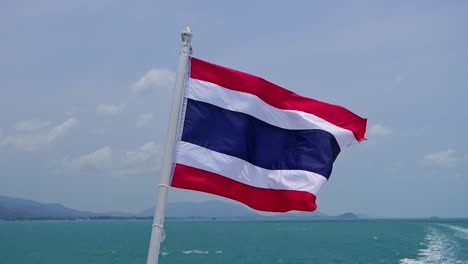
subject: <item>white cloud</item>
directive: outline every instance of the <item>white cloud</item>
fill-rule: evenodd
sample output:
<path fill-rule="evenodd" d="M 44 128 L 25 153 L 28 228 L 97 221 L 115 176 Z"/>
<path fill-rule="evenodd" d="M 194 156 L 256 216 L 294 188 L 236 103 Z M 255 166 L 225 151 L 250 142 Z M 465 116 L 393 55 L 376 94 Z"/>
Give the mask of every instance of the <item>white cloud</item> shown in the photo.
<path fill-rule="evenodd" d="M 114 151 L 108 146 L 100 148 L 90 153 L 85 154 L 71 160 L 67 159 L 63 161 L 64 166 L 69 169 L 82 171 L 87 170 L 91 170 L 98 171 L 100 175 L 125 176 L 158 171 L 160 164 L 160 155 L 159 146 L 150 141 L 135 149 L 124 152 Z"/>
<path fill-rule="evenodd" d="M 448 149 L 443 151 L 437 152 L 429 153 L 424 156 L 424 162 L 427 164 L 441 166 L 454 166 L 459 159 L 456 154 L 456 151 L 453 149 Z"/>
<path fill-rule="evenodd" d="M 146 162 L 150 160 L 158 153 L 159 147 L 155 143 L 151 141 L 134 150 L 127 151 L 125 155 L 125 162 L 129 164 L 135 164 L 142 163 Z"/>
<path fill-rule="evenodd" d="M 50 143 L 63 135 L 70 129 L 78 123 L 78 121 L 77 120 L 73 118 L 69 118 L 64 122 L 52 128 L 47 134 L 47 138 Z"/>
<path fill-rule="evenodd" d="M 30 120 L 23 121 L 16 123 L 13 127 L 14 129 L 20 131 L 30 131 L 39 130 L 47 127 L 52 123 L 50 122 L 38 119 L 32 119 Z"/>
<path fill-rule="evenodd" d="M 375 124 L 368 129 L 368 132 L 369 136 L 375 136 L 373 137 L 382 136 L 380 137 L 390 136 L 392 133 L 392 129 L 391 129 L 380 124 Z"/>
<path fill-rule="evenodd" d="M 153 89 L 167 89 L 173 85 L 175 80 L 175 73 L 169 69 L 163 68 L 152 68 L 147 72 L 136 82 L 131 86 L 131 91 L 135 94 L 140 94 Z"/>
<path fill-rule="evenodd" d="M 139 128 L 143 127 L 147 125 L 152 121 L 153 117 L 153 113 L 149 112 L 148 112 L 141 114 L 138 118 L 136 124 L 137 127 Z"/>
<path fill-rule="evenodd" d="M 117 105 L 113 104 L 99 104 L 96 108 L 96 110 L 97 114 L 102 115 L 116 115 L 120 113 L 125 109 L 126 105 L 124 104 Z"/>
<path fill-rule="evenodd" d="M 20 125 L 19 128 L 21 129 L 26 128 L 26 131 L 21 131 L 21 133 L 14 134 L 8 135 L 3 138 L 0 138 L 0 146 L 8 146 L 13 148 L 19 151 L 25 151 L 29 152 L 37 150 L 46 147 L 65 135 L 70 129 L 78 124 L 78 121 L 74 118 L 69 118 L 63 122 L 51 128 L 45 129 L 41 129 L 37 126 Z M 28 121 L 16 123 L 19 124 L 28 124 Z M 34 127 L 33 131 L 29 130 Z M 15 127 L 15 129 L 19 127 Z"/>
<path fill-rule="evenodd" d="M 112 149 L 108 146 L 96 150 L 96 151 L 84 155 L 70 161 L 69 166 L 74 169 L 90 168 L 108 168 L 112 166 Z"/>

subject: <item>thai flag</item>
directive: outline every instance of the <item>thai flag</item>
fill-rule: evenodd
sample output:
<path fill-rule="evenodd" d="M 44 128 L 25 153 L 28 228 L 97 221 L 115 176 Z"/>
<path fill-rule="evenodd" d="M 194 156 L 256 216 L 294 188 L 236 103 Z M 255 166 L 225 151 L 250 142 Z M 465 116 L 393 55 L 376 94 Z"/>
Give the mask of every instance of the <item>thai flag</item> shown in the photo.
<path fill-rule="evenodd" d="M 342 149 L 363 139 L 366 128 L 366 119 L 360 117 L 342 107 L 303 97 L 258 77 L 203 61 L 191 57 L 190 76 L 186 81 L 184 110 L 182 114 L 181 135 L 177 145 L 174 171 L 171 186 L 210 193 L 239 201 L 255 209 L 264 211 L 283 212 L 292 210 L 311 211 L 316 210 L 316 196 L 331 174 L 333 163 Z"/>

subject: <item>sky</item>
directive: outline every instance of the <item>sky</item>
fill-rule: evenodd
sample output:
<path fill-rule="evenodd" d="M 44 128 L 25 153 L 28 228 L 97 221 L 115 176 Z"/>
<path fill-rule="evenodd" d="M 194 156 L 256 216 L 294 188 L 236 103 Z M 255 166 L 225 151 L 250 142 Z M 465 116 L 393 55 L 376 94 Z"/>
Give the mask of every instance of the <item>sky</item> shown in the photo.
<path fill-rule="evenodd" d="M 0 12 L 0 194 L 45 202 L 58 203 L 81 210 L 137 212 L 154 205 L 165 141 L 169 110 L 180 44 L 180 32 L 189 25 L 193 32 L 192 44 L 195 57 L 260 76 L 301 95 L 343 106 L 368 119 L 366 141 L 343 150 L 335 163 L 332 175 L 318 197 L 318 211 L 335 214 L 351 211 L 381 217 L 468 217 L 468 107 L 465 101 L 468 96 L 468 1 L 141 1 L 55 1 L 2 1 Z M 185 190 L 170 189 L 169 202 L 223 199 L 216 196 Z"/>

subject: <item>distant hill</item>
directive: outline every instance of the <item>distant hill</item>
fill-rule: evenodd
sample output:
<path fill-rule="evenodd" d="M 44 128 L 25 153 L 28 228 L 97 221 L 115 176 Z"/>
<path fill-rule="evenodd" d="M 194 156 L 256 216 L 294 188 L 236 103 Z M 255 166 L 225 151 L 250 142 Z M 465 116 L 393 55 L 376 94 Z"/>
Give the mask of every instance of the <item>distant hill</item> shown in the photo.
<path fill-rule="evenodd" d="M 216 200 L 197 203 L 189 202 L 168 203 L 165 217 L 180 218 L 187 218 L 191 217 L 196 218 L 256 218 L 261 217 L 261 215 L 241 204 L 228 203 Z M 137 216 L 146 217 L 152 217 L 154 213 L 155 208 L 153 207 L 140 212 Z"/>
<path fill-rule="evenodd" d="M 167 207 L 166 214 L 167 217 L 176 218 L 240 218 L 263 219 L 295 219 L 302 220 L 313 219 L 334 218 L 332 217 L 317 211 L 313 212 L 299 212 L 295 211 L 286 213 L 268 213 L 264 212 L 260 213 L 246 206 L 239 203 L 230 203 L 217 200 L 212 200 L 198 203 L 190 202 L 169 203 Z M 137 215 L 141 217 L 152 217 L 154 213 L 155 208 L 153 207 L 142 211 Z"/>
<path fill-rule="evenodd" d="M 197 203 L 191 202 L 186 202 L 168 203 L 166 211 L 166 217 L 171 218 L 230 218 L 286 220 L 288 219 L 307 220 L 330 219 L 340 219 L 347 220 L 358 219 L 359 217 L 352 213 L 347 213 L 337 216 L 331 216 L 318 212 L 299 212 L 277 213 L 260 213 L 246 206 L 239 203 L 230 203 L 216 200 Z M 9 197 L 0 195 L 0 220 L 34 220 L 57 219 L 109 219 L 152 218 L 154 213 L 154 207 L 142 211 L 138 213 L 118 212 L 110 212 L 98 213 L 75 210 L 56 203 L 42 203 L 25 199 Z"/>
<path fill-rule="evenodd" d="M 359 215 L 358 217 L 356 214 L 349 212 L 342 214 L 335 217 L 335 218 L 339 219 L 348 220 L 352 220 L 359 219 Z"/>
<path fill-rule="evenodd" d="M 27 220 L 32 219 L 71 219 L 91 217 L 97 216 L 97 214 L 89 212 L 75 210 L 56 203 L 42 203 L 30 200 L 10 197 L 0 195 L 0 219 L 7 220 L 23 219 Z"/>

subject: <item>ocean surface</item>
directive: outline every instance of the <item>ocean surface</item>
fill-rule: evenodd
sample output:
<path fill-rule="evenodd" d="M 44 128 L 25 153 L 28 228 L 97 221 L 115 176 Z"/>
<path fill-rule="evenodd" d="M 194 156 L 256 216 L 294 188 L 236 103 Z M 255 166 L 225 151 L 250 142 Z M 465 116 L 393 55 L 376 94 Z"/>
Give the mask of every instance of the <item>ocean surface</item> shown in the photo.
<path fill-rule="evenodd" d="M 185 221 L 167 220 L 166 225 L 166 239 L 162 245 L 160 263 L 253 263 L 397 263 L 402 264 L 425 263 L 449 264 L 468 263 L 468 220 L 435 221 L 384 220 L 332 221 L 225 221 L 217 220 L 195 221 Z M 24 263 L 31 264 L 103 264 L 107 263 L 122 264 L 146 263 L 147 248 L 149 243 L 151 221 L 135 220 L 114 220 L 110 221 L 72 221 L 0 222 L 0 264 Z"/>

